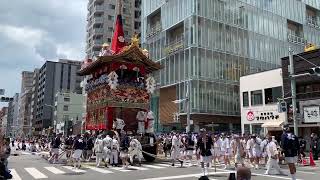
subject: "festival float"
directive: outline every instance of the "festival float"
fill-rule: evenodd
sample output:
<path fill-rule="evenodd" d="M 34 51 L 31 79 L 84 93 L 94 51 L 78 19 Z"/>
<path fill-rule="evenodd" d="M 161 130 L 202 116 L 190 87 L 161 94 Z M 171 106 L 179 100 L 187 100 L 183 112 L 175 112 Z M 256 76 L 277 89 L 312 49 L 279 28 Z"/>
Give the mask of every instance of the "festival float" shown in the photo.
<path fill-rule="evenodd" d="M 126 44 L 124 40 L 124 35 L 123 31 L 121 14 L 118 14 L 116 21 L 114 35 L 112 41 L 111 48 L 107 43 L 103 44 L 101 51 L 97 57 L 93 60 L 89 59 L 84 61 L 82 66 L 77 75 L 86 76 L 87 81 L 85 86 L 85 90 L 87 94 L 87 100 L 86 117 L 84 125 L 86 130 L 95 131 L 108 131 L 112 130 L 118 134 L 130 131 L 141 135 L 140 141 L 143 147 L 145 161 L 153 161 L 154 157 L 149 154 L 156 154 L 156 148 L 154 132 L 154 117 L 153 113 L 150 109 L 151 94 L 155 91 L 156 83 L 152 73 L 160 69 L 160 64 L 149 59 L 148 51 L 144 49 L 140 48 L 138 36 L 134 35 L 131 39 L 131 44 Z"/>

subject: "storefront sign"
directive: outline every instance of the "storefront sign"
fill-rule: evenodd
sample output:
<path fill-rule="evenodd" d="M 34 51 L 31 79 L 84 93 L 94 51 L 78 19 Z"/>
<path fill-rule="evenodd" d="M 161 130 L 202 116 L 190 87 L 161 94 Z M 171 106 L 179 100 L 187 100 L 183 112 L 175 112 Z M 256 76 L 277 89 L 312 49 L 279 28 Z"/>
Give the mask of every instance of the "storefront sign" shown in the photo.
<path fill-rule="evenodd" d="M 320 122 L 319 106 L 310 106 L 308 107 L 304 107 L 304 122 L 309 123 L 311 123 Z"/>
<path fill-rule="evenodd" d="M 255 120 L 259 121 L 272 120 L 278 120 L 279 118 L 279 114 L 275 112 L 268 111 L 262 112 L 254 112 L 250 110 L 249 112 L 248 110 L 246 117 L 248 121 L 252 121 Z"/>
<path fill-rule="evenodd" d="M 247 116 L 247 120 L 249 121 L 253 121 L 255 117 L 254 118 L 254 113 L 252 111 L 248 111 Z"/>

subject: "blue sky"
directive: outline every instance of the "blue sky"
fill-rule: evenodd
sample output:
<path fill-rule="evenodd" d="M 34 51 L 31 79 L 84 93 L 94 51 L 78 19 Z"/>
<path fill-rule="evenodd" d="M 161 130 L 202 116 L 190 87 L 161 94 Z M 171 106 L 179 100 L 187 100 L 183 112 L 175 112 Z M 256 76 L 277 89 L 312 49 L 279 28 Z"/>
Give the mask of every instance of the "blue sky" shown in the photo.
<path fill-rule="evenodd" d="M 55 61 L 60 58 L 66 58 L 80 60 L 84 59 L 85 55 L 86 18 L 87 12 L 87 0 L 0 0 L 0 84 L 0 89 L 6 89 L 6 96 L 11 96 L 20 91 L 21 81 L 21 71 L 33 71 L 34 68 L 40 67 L 47 60 L 51 60 Z M 0 107 L 6 105 L 6 103 L 0 103 Z"/>

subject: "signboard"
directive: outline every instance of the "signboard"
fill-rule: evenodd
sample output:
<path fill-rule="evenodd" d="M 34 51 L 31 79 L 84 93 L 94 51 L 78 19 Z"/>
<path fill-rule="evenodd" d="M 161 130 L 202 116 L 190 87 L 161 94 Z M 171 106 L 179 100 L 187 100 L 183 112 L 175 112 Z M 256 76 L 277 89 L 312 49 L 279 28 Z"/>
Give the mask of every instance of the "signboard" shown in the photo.
<path fill-rule="evenodd" d="M 310 107 L 306 107 L 302 108 L 304 109 L 304 122 L 307 123 L 315 123 L 320 122 L 319 106 L 308 106 Z"/>
<path fill-rule="evenodd" d="M 4 95 L 5 94 L 5 90 L 4 89 L 0 89 L 0 95 Z"/>
<path fill-rule="evenodd" d="M 266 121 L 273 120 L 279 120 L 280 118 L 280 113 L 276 112 L 278 111 L 262 110 L 264 111 L 260 110 L 261 111 L 248 110 L 245 115 L 246 120 L 250 122 L 258 122 L 265 123 Z"/>

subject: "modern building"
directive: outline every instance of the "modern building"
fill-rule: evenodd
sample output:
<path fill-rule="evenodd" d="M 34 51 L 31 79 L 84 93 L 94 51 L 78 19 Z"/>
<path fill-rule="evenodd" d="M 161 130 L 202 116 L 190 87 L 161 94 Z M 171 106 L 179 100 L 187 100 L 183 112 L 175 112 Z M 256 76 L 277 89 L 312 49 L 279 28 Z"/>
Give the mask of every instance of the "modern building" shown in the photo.
<path fill-rule="evenodd" d="M 288 55 L 289 46 L 296 52 L 302 52 L 306 43 L 320 44 L 320 31 L 319 27 L 320 5 L 318 0 L 277 0 L 271 1 L 251 0 L 142 0 L 142 17 L 141 24 L 142 44 L 149 52 L 150 58 L 160 62 L 164 68 L 159 72 L 160 94 L 160 103 L 159 107 L 161 124 L 172 126 L 174 115 L 178 114 L 181 124 L 186 125 L 186 109 L 183 103 L 176 105 L 170 101 L 185 98 L 187 86 L 185 82 L 189 82 L 191 117 L 195 126 L 204 126 L 211 123 L 215 124 L 215 130 L 227 131 L 240 129 L 240 116 L 239 83 L 240 77 L 248 74 L 276 68 L 281 66 L 280 58 Z"/>
<path fill-rule="evenodd" d="M 21 128 L 17 125 L 19 124 L 18 120 L 19 112 L 19 93 L 16 93 L 13 97 L 13 101 L 11 101 L 9 102 L 8 111 L 7 131 L 7 135 L 8 134 L 13 137 L 16 137 L 17 133 L 18 135 L 18 130 Z"/>
<path fill-rule="evenodd" d="M 35 124 L 36 122 L 36 116 L 37 110 L 36 112 L 37 106 L 38 97 L 39 79 L 39 69 L 35 69 L 34 71 L 33 78 L 31 94 L 31 113 L 30 111 L 31 126 Z M 35 128 L 33 127 L 32 126 L 31 131 L 32 135 L 38 135 L 40 134 L 35 134 Z"/>
<path fill-rule="evenodd" d="M 8 109 L 8 107 L 2 107 L 0 110 L 0 125 L 1 133 L 4 133 L 2 134 L 7 135 L 6 133 L 7 125 Z"/>
<path fill-rule="evenodd" d="M 286 112 L 279 112 L 279 99 L 283 97 L 282 88 L 283 90 L 282 69 L 280 68 L 271 70 L 252 74 L 240 77 L 240 91 L 241 113 L 241 132 L 249 134 L 256 134 L 264 136 L 268 133 L 281 137 L 282 131 L 282 124 L 286 122 Z"/>
<path fill-rule="evenodd" d="M 39 69 L 38 85 L 38 89 L 36 95 L 37 95 L 36 110 L 35 108 L 36 113 L 35 117 L 36 119 L 33 125 L 35 134 L 39 134 L 44 129 L 49 127 L 53 128 L 53 120 L 55 108 L 54 104 L 55 102 L 55 96 L 57 92 L 68 92 L 81 94 L 83 89 L 79 86 L 83 78 L 75 74 L 80 69 L 81 63 L 80 61 L 76 61 L 61 59 L 57 62 L 48 61 Z"/>
<path fill-rule="evenodd" d="M 86 52 L 88 57 L 91 58 L 95 55 L 98 55 L 99 52 L 103 43 L 109 43 L 110 45 L 112 39 L 117 9 L 118 9 L 117 4 L 117 0 L 89 0 L 87 7 L 88 8 L 87 21 Z M 141 19 L 140 21 L 141 12 L 140 8 L 141 4 L 141 0 L 122 0 L 123 7 L 122 12 L 123 25 L 126 42 L 128 42 L 134 33 L 140 33 Z"/>
<path fill-rule="evenodd" d="M 85 97 L 81 94 L 66 92 L 57 92 L 55 96 L 55 101 L 54 124 L 54 128 L 56 133 L 61 133 L 69 135 L 72 134 L 73 129 L 73 125 L 74 125 L 82 121 L 82 117 L 84 110 L 83 104 L 84 98 Z"/>
<path fill-rule="evenodd" d="M 319 74 L 315 73 L 314 75 L 306 75 L 295 78 L 296 82 L 297 115 L 296 117 L 298 129 L 298 134 L 305 137 L 305 139 L 309 139 L 311 133 L 315 132 L 316 133 L 320 131 L 320 79 Z M 320 65 L 320 49 L 316 50 L 302 53 L 293 56 L 294 73 L 295 75 L 308 73 L 310 69 Z M 288 106 L 288 120 L 293 128 L 292 108 L 291 95 L 291 87 L 289 75 L 288 71 L 289 59 L 287 56 L 282 59 L 282 66 L 284 89 L 284 96 L 286 99 Z"/>
<path fill-rule="evenodd" d="M 18 130 L 18 136 L 20 136 L 24 137 L 31 134 L 29 132 L 31 128 L 31 121 L 30 117 L 31 109 L 30 103 L 31 105 L 31 93 L 33 85 L 33 80 L 34 72 L 24 71 L 22 73 L 21 85 L 21 89 L 19 103 L 19 111 L 17 128 Z"/>
<path fill-rule="evenodd" d="M 12 137 L 15 137 L 17 133 L 18 129 L 18 125 L 19 107 L 19 93 L 15 93 L 15 95 L 13 97 L 13 101 L 10 101 L 8 105 L 8 110 L 7 127 L 7 134 Z"/>

